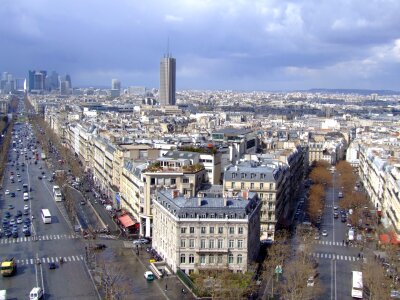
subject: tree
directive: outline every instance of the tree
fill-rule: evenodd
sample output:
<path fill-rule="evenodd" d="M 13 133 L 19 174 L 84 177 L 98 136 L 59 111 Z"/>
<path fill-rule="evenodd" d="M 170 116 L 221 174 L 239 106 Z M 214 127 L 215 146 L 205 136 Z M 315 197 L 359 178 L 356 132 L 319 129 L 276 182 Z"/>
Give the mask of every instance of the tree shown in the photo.
<path fill-rule="evenodd" d="M 390 296 L 391 284 L 390 279 L 385 272 L 379 261 L 371 259 L 366 262 L 363 266 L 363 282 L 367 296 L 366 299 L 373 300 L 390 299 L 389 294 Z"/>
<path fill-rule="evenodd" d="M 108 300 L 115 299 L 122 299 L 127 294 L 129 290 L 129 286 L 127 278 L 123 274 L 123 266 L 117 266 L 115 263 L 103 261 L 100 261 L 98 264 L 99 267 L 100 285 L 104 294 L 104 299 Z"/>
<path fill-rule="evenodd" d="M 284 299 L 297 300 L 312 299 L 316 299 L 320 295 L 322 291 L 321 286 L 318 279 L 317 274 L 312 262 L 308 260 L 304 261 L 295 259 L 291 259 L 284 267 L 283 272 L 283 279 L 279 286 L 279 290 Z M 313 286 L 308 286 L 307 282 L 310 277 L 312 277 L 314 281 Z"/>
<path fill-rule="evenodd" d="M 320 166 L 313 169 L 310 174 L 309 177 L 314 183 L 318 183 L 326 185 L 330 184 L 332 181 L 332 177 L 331 173 L 324 167 Z"/>

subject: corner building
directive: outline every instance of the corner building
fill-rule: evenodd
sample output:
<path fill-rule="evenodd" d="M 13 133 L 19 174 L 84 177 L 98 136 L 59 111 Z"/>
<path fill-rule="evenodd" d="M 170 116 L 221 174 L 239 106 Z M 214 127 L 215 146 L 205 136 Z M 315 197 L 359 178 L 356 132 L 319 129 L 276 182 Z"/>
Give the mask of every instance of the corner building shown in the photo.
<path fill-rule="evenodd" d="M 234 272 L 246 272 L 250 263 L 255 261 L 259 252 L 260 242 L 260 209 L 261 205 L 255 193 L 249 193 L 248 198 L 216 198 L 188 197 L 178 196 L 178 192 L 173 190 L 164 190 L 158 192 L 153 200 L 154 218 L 153 228 L 154 232 L 153 246 L 175 273 L 178 268 L 188 274 L 202 270 L 213 269 L 228 269 Z"/>

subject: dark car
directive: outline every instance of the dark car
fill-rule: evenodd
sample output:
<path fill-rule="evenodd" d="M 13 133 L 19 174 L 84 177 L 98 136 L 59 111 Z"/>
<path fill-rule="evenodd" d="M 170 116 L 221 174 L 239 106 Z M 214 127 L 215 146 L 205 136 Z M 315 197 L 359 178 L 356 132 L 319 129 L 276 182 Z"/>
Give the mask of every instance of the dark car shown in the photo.
<path fill-rule="evenodd" d="M 10 218 L 11 217 L 11 213 L 7 211 L 5 213 L 5 218 Z"/>
<path fill-rule="evenodd" d="M 13 231 L 12 234 L 13 238 L 18 238 L 18 231 Z"/>
<path fill-rule="evenodd" d="M 49 269 L 56 269 L 56 264 L 54 262 L 50 262 L 49 265 Z"/>
<path fill-rule="evenodd" d="M 5 229 L 4 234 L 7 238 L 11 236 L 12 234 L 10 230 L 6 230 Z"/>
<path fill-rule="evenodd" d="M 38 176 L 38 179 L 41 180 L 43 178 L 40 176 Z"/>
<path fill-rule="evenodd" d="M 11 192 L 10 195 L 11 197 L 15 197 L 16 196 L 15 192 Z"/>
<path fill-rule="evenodd" d="M 341 222 L 345 223 L 347 220 L 347 218 L 343 216 L 342 215 Z"/>
<path fill-rule="evenodd" d="M 22 213 L 19 209 L 16 214 L 16 217 L 21 217 L 22 215 Z"/>
<path fill-rule="evenodd" d="M 25 237 L 31 236 L 31 234 L 30 230 L 25 230 L 24 233 Z"/>

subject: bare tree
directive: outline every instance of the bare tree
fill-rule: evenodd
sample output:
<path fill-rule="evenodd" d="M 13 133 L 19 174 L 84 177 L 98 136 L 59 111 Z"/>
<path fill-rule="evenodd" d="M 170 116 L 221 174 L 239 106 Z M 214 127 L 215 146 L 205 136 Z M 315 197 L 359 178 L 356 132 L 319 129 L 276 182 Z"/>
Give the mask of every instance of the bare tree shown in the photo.
<path fill-rule="evenodd" d="M 108 300 L 112 300 L 123 299 L 123 297 L 129 293 L 129 287 L 128 280 L 123 274 L 123 266 L 118 266 L 114 263 L 109 263 L 105 261 L 100 261 L 98 264 L 99 269 L 100 281 L 100 286 L 104 294 L 104 299 Z"/>
<path fill-rule="evenodd" d="M 365 264 L 363 266 L 363 281 L 365 288 L 367 299 L 372 300 L 379 300 L 390 299 L 389 294 L 390 296 L 391 284 L 390 279 L 385 272 L 383 268 L 377 260 L 370 260 Z"/>

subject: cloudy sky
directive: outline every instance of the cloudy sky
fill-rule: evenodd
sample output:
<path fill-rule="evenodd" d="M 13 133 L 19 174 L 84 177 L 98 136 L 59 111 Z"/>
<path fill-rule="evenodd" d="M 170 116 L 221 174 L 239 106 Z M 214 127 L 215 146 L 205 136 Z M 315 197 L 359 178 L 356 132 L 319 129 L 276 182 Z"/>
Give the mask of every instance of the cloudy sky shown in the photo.
<path fill-rule="evenodd" d="M 355 88 L 400 90 L 400 0 L 394 0 L 259 0 L 44 0 L 0 0 L 0 71 L 8 71 L 19 77 L 25 77 L 28 69 L 56 70 L 60 73 L 70 73 L 74 86 L 111 85 L 111 78 L 119 78 L 124 86 L 137 85 L 159 87 L 159 60 L 167 50 L 167 41 L 169 36 L 170 51 L 177 60 L 177 89 L 287 90 L 318 88 Z"/>

